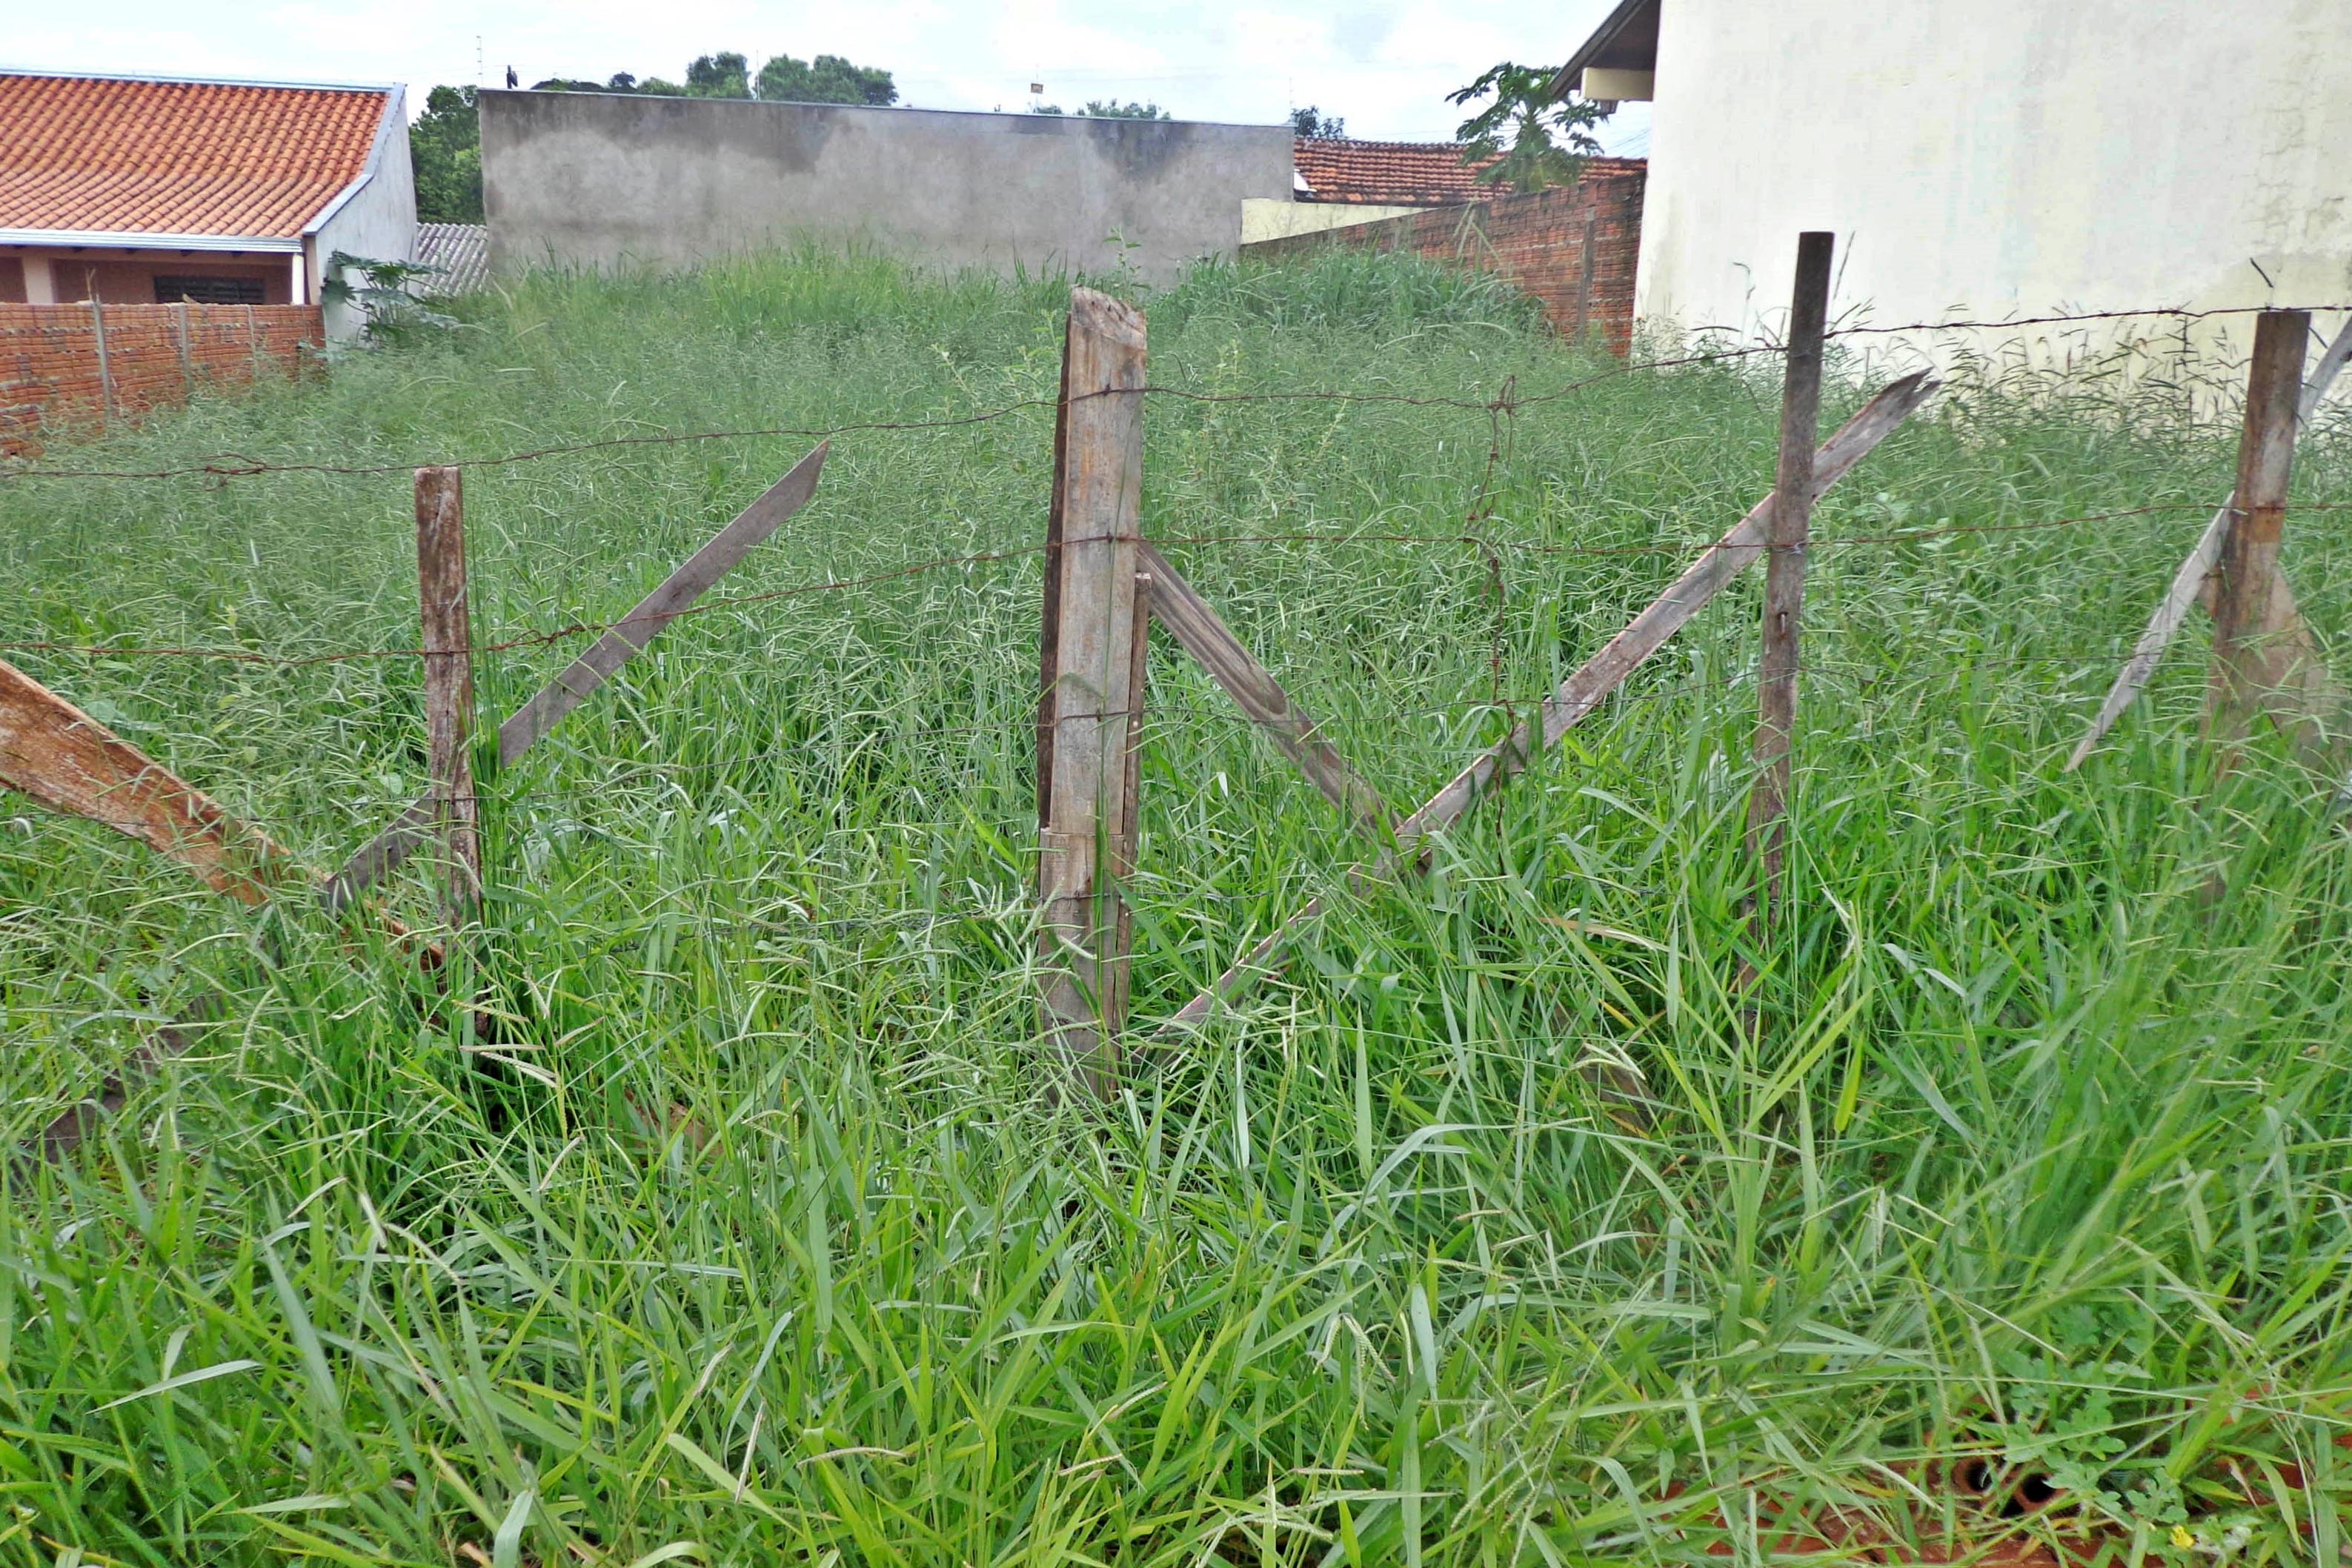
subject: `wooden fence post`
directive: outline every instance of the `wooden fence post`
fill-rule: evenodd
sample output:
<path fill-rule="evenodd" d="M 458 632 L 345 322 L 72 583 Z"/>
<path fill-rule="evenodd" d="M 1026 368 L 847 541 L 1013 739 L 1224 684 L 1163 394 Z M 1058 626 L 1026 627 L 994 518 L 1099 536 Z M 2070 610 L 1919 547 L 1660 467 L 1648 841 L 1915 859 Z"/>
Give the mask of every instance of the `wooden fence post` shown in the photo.
<path fill-rule="evenodd" d="M 194 384 L 188 322 L 189 303 L 184 299 L 174 306 L 177 357 L 183 376 L 184 401 L 193 401 Z"/>
<path fill-rule="evenodd" d="M 1585 345 L 1591 329 L 1592 300 L 1595 286 L 1597 259 L 1595 254 L 1597 237 L 1598 211 L 1588 209 L 1584 221 L 1580 260 L 1581 280 L 1571 340 L 1580 348 Z"/>
<path fill-rule="evenodd" d="M 460 470 L 451 466 L 418 468 L 415 482 L 428 773 L 442 844 L 444 901 L 453 919 L 462 920 L 478 900 L 481 883 L 477 799 L 469 756 L 474 700 Z"/>
<path fill-rule="evenodd" d="M 2201 605 L 2211 614 L 2221 542 L 2232 515 L 2233 496 L 2213 516 L 2159 600 L 2099 710 L 2065 765 L 2066 773 L 2077 769 L 2147 684 L 2163 652 L 2186 619 L 2192 605 Z M 2281 576 L 2272 582 L 2270 616 L 2291 628 L 2304 685 L 2316 705 L 2341 712 L 2347 705 L 2317 656 L 2315 645 L 2293 605 L 2293 595 Z M 2326 349 L 2304 385 L 2298 401 L 2297 424 L 2308 424 L 2352 354 L 2352 319 L 2347 319 Z"/>
<path fill-rule="evenodd" d="M 2285 727 L 2308 718 L 2273 701 L 2293 675 L 2294 654 L 2283 635 L 2283 618 L 2273 615 L 2284 511 L 2292 465 L 2308 312 L 2273 310 L 2258 316 L 2245 405 L 2233 503 L 2221 548 L 2214 613 L 2215 638 L 2209 688 L 2209 720 L 2212 737 L 2227 743 L 2242 737 L 2254 713 L 2267 710 Z"/>
<path fill-rule="evenodd" d="M 1099 1095 L 1116 1092 L 1124 997 L 1125 923 L 1118 914 L 1117 870 L 1133 826 L 1127 819 L 1130 740 L 1137 710 L 1138 572 L 1146 329 L 1142 314 L 1123 302 L 1091 289 L 1076 289 L 1068 317 L 1047 542 L 1039 725 L 1041 953 L 1046 971 L 1043 1020 L 1050 1039 Z"/>
<path fill-rule="evenodd" d="M 90 302 L 95 353 L 99 374 L 102 432 L 110 434 L 115 413 L 115 403 L 103 307 L 93 286 Z"/>
<path fill-rule="evenodd" d="M 1774 501 L 1769 528 L 1759 719 L 1752 756 L 1759 770 L 1751 795 L 1748 821 L 1749 857 L 1759 864 L 1759 931 L 1766 931 L 1781 897 L 1801 619 L 1824 338 L 1833 237 L 1825 231 L 1801 233 L 1790 320 Z"/>

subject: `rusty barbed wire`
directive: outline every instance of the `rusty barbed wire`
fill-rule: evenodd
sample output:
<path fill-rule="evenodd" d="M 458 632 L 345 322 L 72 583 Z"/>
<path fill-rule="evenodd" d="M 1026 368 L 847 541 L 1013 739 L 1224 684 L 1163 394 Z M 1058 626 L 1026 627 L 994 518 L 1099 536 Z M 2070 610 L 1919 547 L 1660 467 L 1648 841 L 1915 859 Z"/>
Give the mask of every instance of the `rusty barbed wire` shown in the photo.
<path fill-rule="evenodd" d="M 1719 544 L 1721 537 L 1627 545 L 1576 545 L 1509 539 L 1469 531 L 1415 533 L 1302 531 L 1276 533 L 1242 533 L 1161 536 L 1149 542 L 1166 547 L 1289 543 L 1351 544 L 1387 543 L 1457 545 L 1481 552 L 1491 577 L 1498 550 L 1550 557 L 1612 558 L 1648 555 L 1693 555 Z M 586 621 L 474 646 L 477 656 L 546 646 L 655 621 L 666 626 L 714 611 L 885 584 L 951 568 L 1000 563 L 1044 554 L 1042 544 L 934 558 L 881 572 L 703 600 L 675 612 L 597 622 Z M 46 640 L 0 641 L 0 652 L 41 652 L 92 658 L 181 658 L 293 668 L 362 660 L 423 658 L 419 645 L 352 649 L 310 654 L 283 654 L 247 648 L 123 646 Z M 1881 534 L 1818 536 L 1809 542 L 1809 549 L 1905 544 L 1953 536 L 2042 531 L 2173 512 L 2210 513 L 2210 503 L 2181 501 L 2010 523 L 1942 525 Z M 2289 511 L 2328 512 L 2352 510 L 2352 502 L 2314 502 L 2290 506 Z"/>
<path fill-rule="evenodd" d="M 547 755 L 557 762 L 589 759 L 604 775 L 578 784 L 504 790 L 483 779 L 466 799 L 477 804 L 512 805 L 531 801 L 588 801 L 608 798 L 614 792 L 675 782 L 672 775 L 751 770 L 793 754 L 785 749 L 692 762 L 595 754 L 563 747 Z M 1556 696 L 1556 689 L 1517 697 L 1474 696 L 1364 714 L 1327 712 L 1314 728 L 1326 738 L 1350 724 L 1489 713 L 1511 724 Z M 999 719 L 952 724 L 906 721 L 859 731 L 843 737 L 862 743 L 881 738 L 930 742 L 945 737 L 999 736 L 1025 746 L 1033 731 L 1034 712 L 1025 707 Z M 2120 644 L 2012 655 L 1949 654 L 1937 662 L 1939 671 L 2110 661 L 2118 655 Z M 1652 690 L 1615 689 L 1603 700 L 1603 710 L 1656 703 L 1754 684 L 1757 669 L 1745 666 L 1718 676 L 1683 679 Z M 1800 664 L 1798 674 L 1826 679 L 1845 679 L 1874 688 L 1899 676 L 1906 688 L 1923 678 L 1916 653 L 1900 664 L 1832 658 Z M 1159 701 L 1145 707 L 1147 728 L 1164 730 L 1171 720 L 1210 722 L 1247 729 L 1264 727 L 1235 706 Z M 337 795 L 338 805 L 347 807 L 398 807 L 414 798 L 405 791 L 380 795 Z M 890 818 L 864 826 L 950 828 L 967 826 L 967 817 Z M 1067 713 L 1066 719 L 1085 721 L 1125 720 L 1129 709 Z M 520 762 L 506 773 L 522 772 Z"/>
<path fill-rule="evenodd" d="M 146 469 L 0 467 L 0 479 L 162 479 L 195 478 L 216 481 L 280 473 L 364 477 L 406 472 L 420 467 L 493 468 L 604 450 L 764 438 L 828 439 L 845 434 L 940 431 L 985 425 L 1025 410 L 1058 407 L 1056 397 L 1030 397 L 973 413 L 929 419 L 856 421 L 824 426 L 771 426 L 604 437 L 486 456 L 422 458 L 371 464 L 275 463 L 228 452 L 203 463 Z M 1154 384 L 1139 389 L 1145 395 L 1202 404 L 1328 402 L 1455 409 L 1485 413 L 1528 408 L 1564 398 L 1597 385 L 1647 371 L 1710 366 L 1786 352 L 1781 344 L 1769 343 L 1705 347 L 1678 354 L 1619 364 L 1539 393 L 1522 395 L 1508 386 L 1493 397 L 1478 398 L 1327 389 L 1267 392 L 1214 392 Z M 2008 318 L 1841 327 L 1825 332 L 1827 338 L 2011 328 L 2134 319 L 2198 320 L 2293 308 L 2321 314 L 2352 310 L 2352 304 L 2291 307 L 2252 306 L 2214 308 L 2159 307 Z M 1081 394 L 1070 401 L 1129 395 L 1120 390 Z M 1700 328 L 1700 334 L 1731 328 Z"/>

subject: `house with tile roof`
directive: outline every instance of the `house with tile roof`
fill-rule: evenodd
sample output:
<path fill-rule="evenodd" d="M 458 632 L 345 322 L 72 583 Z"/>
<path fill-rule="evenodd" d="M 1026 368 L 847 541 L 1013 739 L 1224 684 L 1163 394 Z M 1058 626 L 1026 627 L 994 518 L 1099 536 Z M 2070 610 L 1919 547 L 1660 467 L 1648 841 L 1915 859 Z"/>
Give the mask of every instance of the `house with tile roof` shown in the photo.
<path fill-rule="evenodd" d="M 1293 193 L 1291 201 L 1250 200 L 1244 203 L 1243 243 L 1251 244 L 1416 213 L 1438 206 L 1454 206 L 1507 193 L 1507 184 L 1478 183 L 1476 176 L 1495 160 L 1471 161 L 1461 143 L 1383 142 L 1326 137 L 1300 137 L 1295 140 Z"/>
<path fill-rule="evenodd" d="M 404 89 L 400 85 L 270 82 L 0 69 L 0 302 L 303 304 L 318 303 L 334 254 L 404 261 L 412 257 L 416 227 Z M 331 305 L 325 325 L 331 338 L 358 331 L 355 313 Z"/>

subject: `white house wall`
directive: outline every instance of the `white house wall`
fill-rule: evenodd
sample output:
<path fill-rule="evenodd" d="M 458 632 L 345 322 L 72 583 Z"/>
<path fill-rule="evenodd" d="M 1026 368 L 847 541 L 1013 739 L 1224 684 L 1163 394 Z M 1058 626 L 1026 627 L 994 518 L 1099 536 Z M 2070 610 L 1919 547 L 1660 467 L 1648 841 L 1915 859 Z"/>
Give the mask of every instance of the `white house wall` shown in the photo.
<path fill-rule="evenodd" d="M 2260 6 L 2213 0 L 1895 0 L 1879 6 L 1832 0 L 1664 0 L 1636 311 L 1652 322 L 1756 334 L 1785 318 L 1798 232 L 1826 227 L 1839 237 L 1833 316 L 1884 324 L 2087 310 L 2334 303 L 2352 300 L 2352 102 L 2339 64 L 2352 34 L 2352 0 L 2272 0 Z M 2078 352 L 2114 341 L 2105 327 L 2040 341 L 2041 353 Z M 2242 345 L 2251 329 L 2241 317 L 2201 331 Z"/>
<path fill-rule="evenodd" d="M 368 180 L 326 219 L 310 239 L 310 262 L 313 300 L 335 251 L 370 260 L 412 260 L 416 229 L 414 175 L 403 95 L 394 93 L 375 146 Z M 325 329 L 330 340 L 355 337 L 364 324 L 358 311 L 331 303 L 325 306 Z"/>

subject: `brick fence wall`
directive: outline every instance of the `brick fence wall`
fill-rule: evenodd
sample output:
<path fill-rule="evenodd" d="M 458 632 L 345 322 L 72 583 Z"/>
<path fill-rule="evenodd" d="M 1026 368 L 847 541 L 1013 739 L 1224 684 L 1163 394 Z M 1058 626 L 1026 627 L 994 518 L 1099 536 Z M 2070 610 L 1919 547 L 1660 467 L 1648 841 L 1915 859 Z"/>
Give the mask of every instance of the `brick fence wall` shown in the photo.
<path fill-rule="evenodd" d="M 106 305 L 85 303 L 58 305 L 0 304 L 0 457 L 37 453 L 44 434 L 101 431 L 154 408 L 184 403 L 200 388 L 251 384 L 261 374 L 298 374 L 324 337 L 318 306 Z"/>
<path fill-rule="evenodd" d="M 1622 355 L 1629 350 L 1633 330 L 1634 282 L 1646 169 L 1643 160 L 1596 159 L 1588 163 L 1577 184 L 1564 189 L 1500 195 L 1486 201 L 1244 245 L 1245 258 L 1305 254 L 1330 245 L 1369 246 L 1383 252 L 1407 247 L 1428 258 L 1489 269 L 1542 301 L 1549 320 L 1564 336 L 1598 330 L 1612 351 Z"/>

